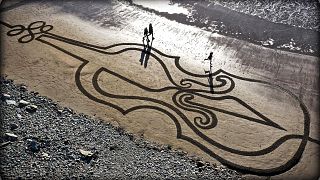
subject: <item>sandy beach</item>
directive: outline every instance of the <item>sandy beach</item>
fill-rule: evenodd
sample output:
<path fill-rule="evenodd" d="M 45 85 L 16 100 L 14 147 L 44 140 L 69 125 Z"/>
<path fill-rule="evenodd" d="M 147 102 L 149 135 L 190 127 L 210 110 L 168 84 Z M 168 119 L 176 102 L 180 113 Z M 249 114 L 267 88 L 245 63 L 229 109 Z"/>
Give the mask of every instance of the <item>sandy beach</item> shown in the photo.
<path fill-rule="evenodd" d="M 213 164 L 223 165 L 245 174 L 249 178 L 296 179 L 315 178 L 319 176 L 319 91 L 319 57 L 260 46 L 247 41 L 203 30 L 197 27 L 179 23 L 123 2 L 114 1 L 108 2 L 98 1 L 86 6 L 84 2 L 69 1 L 64 3 L 38 2 L 30 2 L 3 12 L 1 19 L 1 73 L 16 82 L 25 84 L 33 91 L 50 98 L 63 106 L 123 128 L 134 135 L 159 144 L 169 144 L 174 149 L 179 149 Z M 142 43 L 143 30 L 149 23 L 153 24 L 155 38 L 149 48 Z M 212 50 L 214 55 L 212 63 L 213 91 L 208 83 L 208 75 L 203 72 L 209 68 L 208 62 L 203 60 Z M 95 8 L 99 9 L 92 17 Z"/>

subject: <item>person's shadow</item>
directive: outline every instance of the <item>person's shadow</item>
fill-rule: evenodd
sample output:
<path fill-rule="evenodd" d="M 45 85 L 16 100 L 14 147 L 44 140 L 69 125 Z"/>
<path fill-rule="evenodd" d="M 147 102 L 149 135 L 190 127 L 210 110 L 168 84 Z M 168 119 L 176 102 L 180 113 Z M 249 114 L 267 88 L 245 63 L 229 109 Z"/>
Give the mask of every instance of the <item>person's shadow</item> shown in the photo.
<path fill-rule="evenodd" d="M 213 84 L 213 76 L 210 72 L 209 74 L 209 78 L 208 79 L 210 90 L 211 93 L 214 93 Z"/>
<path fill-rule="evenodd" d="M 213 84 L 213 74 L 209 71 L 205 71 L 205 73 L 209 73 L 208 76 L 208 81 L 210 89 L 210 92 L 213 93 L 214 93 Z"/>
<path fill-rule="evenodd" d="M 141 53 L 141 56 L 139 62 L 140 60 L 141 65 L 144 65 L 144 68 L 146 68 L 148 63 L 148 59 L 149 60 L 152 47 L 153 40 L 152 39 L 150 45 L 149 43 L 145 44 L 144 38 L 143 40 L 144 48 Z"/>

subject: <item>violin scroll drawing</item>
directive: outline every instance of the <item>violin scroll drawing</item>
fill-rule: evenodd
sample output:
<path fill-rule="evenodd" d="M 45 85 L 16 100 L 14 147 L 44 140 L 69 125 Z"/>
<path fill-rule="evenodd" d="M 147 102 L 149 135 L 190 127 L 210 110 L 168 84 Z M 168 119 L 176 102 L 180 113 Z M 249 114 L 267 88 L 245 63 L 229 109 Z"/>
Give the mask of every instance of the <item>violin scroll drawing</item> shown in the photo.
<path fill-rule="evenodd" d="M 16 25 L 12 26 L 7 24 L 8 23 L 3 23 L 1 24 L 5 24 L 11 28 L 7 33 L 8 36 L 16 36 L 21 34 L 25 32 L 27 32 L 28 33 L 22 36 L 18 39 L 18 42 L 22 43 L 26 43 L 30 42 L 35 39 L 35 35 L 40 34 L 46 33 L 52 30 L 54 26 L 50 25 L 45 25 L 47 24 L 43 21 L 37 21 L 31 23 L 26 27 L 22 25 Z"/>
<path fill-rule="evenodd" d="M 4 22 L 0 23 L 8 28 L 7 35 L 12 37 L 17 35 L 19 43 L 27 43 L 35 40 L 59 51 L 81 62 L 75 73 L 75 83 L 84 96 L 96 102 L 115 109 L 125 116 L 138 111 L 155 111 L 162 114 L 176 126 L 176 138 L 186 141 L 223 164 L 243 172 L 260 175 L 276 175 L 288 171 L 298 163 L 304 151 L 309 140 L 310 124 L 310 115 L 305 105 L 296 95 L 282 87 L 265 81 L 247 78 L 235 75 L 221 69 L 211 73 L 212 85 L 207 83 L 208 75 L 194 73 L 180 66 L 180 57 L 168 55 L 153 47 L 148 53 L 151 59 L 148 68 L 156 71 L 159 82 L 128 75 L 124 71 L 106 64 L 96 69 L 93 74 L 89 85 L 83 83 L 83 70 L 92 64 L 93 59 L 87 59 L 68 49 L 68 46 L 78 47 L 105 59 L 106 63 L 111 59 L 117 59 L 118 63 L 124 60 L 123 56 L 138 54 L 137 56 L 144 51 L 143 44 L 133 43 L 124 43 L 107 46 L 98 46 L 68 38 L 52 33 L 53 25 L 48 25 L 43 21 L 36 21 L 27 26 L 19 25 L 11 25 Z M 241 92 L 252 87 L 269 90 L 271 92 L 277 93 L 295 103 L 292 107 L 297 113 L 296 119 L 288 120 L 290 114 L 278 111 L 272 106 L 279 101 L 271 101 L 266 97 L 250 98 L 250 94 L 242 97 Z M 296 133 L 285 124 L 286 122 L 297 123 L 300 129 Z M 278 162 L 267 165 L 270 159 L 280 158 Z M 284 158 L 285 149 L 290 146 L 291 152 Z M 57 41 L 64 44 L 64 46 L 57 45 Z M 137 71 L 143 71 L 136 65 Z M 290 139 L 295 141 L 292 146 Z M 121 90 L 117 87 L 126 87 Z M 278 113 L 284 113 L 280 117 Z M 259 141 L 253 138 L 258 137 Z M 248 131 L 252 131 L 251 135 Z"/>

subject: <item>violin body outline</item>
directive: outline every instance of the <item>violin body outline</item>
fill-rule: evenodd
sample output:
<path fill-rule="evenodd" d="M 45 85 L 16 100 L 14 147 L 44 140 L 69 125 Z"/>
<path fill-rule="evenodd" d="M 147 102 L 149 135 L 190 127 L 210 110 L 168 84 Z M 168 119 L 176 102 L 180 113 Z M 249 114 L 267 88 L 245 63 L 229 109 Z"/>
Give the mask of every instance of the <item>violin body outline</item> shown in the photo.
<path fill-rule="evenodd" d="M 151 109 L 165 114 L 174 122 L 177 132 L 176 138 L 184 140 L 196 146 L 203 151 L 223 164 L 243 172 L 260 175 L 275 175 L 283 173 L 295 166 L 300 160 L 309 138 L 310 128 L 310 115 L 305 105 L 296 95 L 282 87 L 265 81 L 247 78 L 235 75 L 220 69 L 212 73 L 215 81 L 214 90 L 213 94 L 209 89 L 209 85 L 193 78 L 204 79 L 208 78 L 208 75 L 196 74 L 184 69 L 180 64 L 180 57 L 165 54 L 153 47 L 150 56 L 159 63 L 165 73 L 167 79 L 172 85 L 156 89 L 145 86 L 105 67 L 99 68 L 94 74 L 92 80 L 92 84 L 95 90 L 100 94 L 109 98 L 138 100 L 149 101 L 160 106 L 150 105 L 142 105 L 136 106 L 126 109 L 120 106 L 96 97 L 86 90 L 81 81 L 82 70 L 91 62 L 44 39 L 46 38 L 52 39 L 91 50 L 101 54 L 111 55 L 120 54 L 129 51 L 142 51 L 143 44 L 131 43 L 122 43 L 104 47 L 86 43 L 60 36 L 50 32 L 54 26 L 48 25 L 43 21 L 37 21 L 32 23 L 26 28 L 22 25 L 18 25 L 12 26 L 3 22 L 0 23 L 12 29 L 6 34 L 9 36 L 16 36 L 21 34 L 25 31 L 29 34 L 21 36 L 17 41 L 21 43 L 27 43 L 36 40 L 52 47 L 82 62 L 75 72 L 75 81 L 78 88 L 85 96 L 94 101 L 116 109 L 124 115 L 142 109 Z M 298 103 L 304 118 L 304 127 L 303 134 L 290 134 L 280 138 L 268 147 L 257 151 L 246 151 L 234 149 L 224 145 L 205 135 L 201 130 L 206 130 L 215 128 L 218 122 L 218 118 L 214 112 L 220 112 L 245 119 L 249 121 L 266 125 L 285 131 L 286 129 L 264 115 L 239 98 L 228 94 L 235 88 L 235 80 L 246 81 L 271 86 L 289 95 Z M 228 152 L 243 156 L 259 156 L 267 154 L 278 148 L 282 144 L 291 139 L 300 139 L 301 141 L 294 155 L 285 163 L 274 168 L 264 169 L 241 165 L 228 160 L 219 155 L 202 143 L 184 134 L 181 128 L 181 120 L 191 128 L 194 133 L 211 145 Z M 171 90 L 177 91 L 172 96 L 172 104 L 154 98 L 137 96 L 125 96 L 113 94 L 106 91 L 99 85 L 98 80 L 102 73 L 107 73 L 131 84 L 131 85 L 149 92 L 163 92 Z M 254 118 L 195 102 L 193 100 L 199 97 L 214 101 L 218 101 L 227 99 L 232 100 L 245 108 L 260 118 Z M 175 81 L 165 64 L 158 56 L 164 56 L 173 60 L 176 68 L 190 78 L 181 79 L 179 83 Z M 191 119 L 185 115 L 185 111 L 193 112 L 200 115 Z M 119 51 L 108 51 L 116 47 L 122 50 Z M 121 46 L 131 46 L 128 48 L 121 48 Z M 37 23 L 42 25 L 34 27 Z M 160 107 L 165 106 L 167 109 Z M 38 30 L 40 32 L 32 32 Z M 192 88 L 196 86 L 199 88 Z"/>

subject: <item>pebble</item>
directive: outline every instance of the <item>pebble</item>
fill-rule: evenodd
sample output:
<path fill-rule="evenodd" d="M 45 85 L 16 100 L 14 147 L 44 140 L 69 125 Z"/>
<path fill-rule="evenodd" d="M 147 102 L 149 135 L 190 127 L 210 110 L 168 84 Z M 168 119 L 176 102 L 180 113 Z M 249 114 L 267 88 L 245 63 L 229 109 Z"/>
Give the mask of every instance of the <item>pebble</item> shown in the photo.
<path fill-rule="evenodd" d="M 109 147 L 109 150 L 112 151 L 117 149 L 119 147 L 117 145 L 113 145 Z"/>
<path fill-rule="evenodd" d="M 74 113 L 72 109 L 70 108 L 64 108 L 64 110 L 72 114 Z"/>
<path fill-rule="evenodd" d="M 86 157 L 91 157 L 95 154 L 93 152 L 84 150 L 83 149 L 79 149 L 79 151 L 81 154 L 82 155 Z"/>
<path fill-rule="evenodd" d="M 8 94 L 4 93 L 3 95 L 2 93 L 2 99 L 5 100 L 10 99 L 11 96 Z"/>
<path fill-rule="evenodd" d="M 201 168 L 205 166 L 205 163 L 201 161 L 197 161 L 196 166 L 199 168 Z"/>
<path fill-rule="evenodd" d="M 27 87 L 25 85 L 21 85 L 20 88 L 21 91 L 27 91 Z"/>
<path fill-rule="evenodd" d="M 42 156 L 43 157 L 47 159 L 50 158 L 49 154 L 48 153 L 44 153 L 43 151 Z"/>
<path fill-rule="evenodd" d="M 37 111 L 38 107 L 35 105 L 29 105 L 26 107 L 26 111 L 31 112 L 33 113 Z"/>
<path fill-rule="evenodd" d="M 16 101 L 12 100 L 6 100 L 6 103 L 9 105 L 16 105 Z"/>
<path fill-rule="evenodd" d="M 38 152 L 40 149 L 40 148 L 37 141 L 30 139 L 27 140 L 28 144 L 28 147 L 27 147 L 30 151 L 34 152 Z"/>
<path fill-rule="evenodd" d="M 10 141 L 16 141 L 18 138 L 18 136 L 12 133 L 5 133 L 6 140 L 7 139 Z"/>
<path fill-rule="evenodd" d="M 14 130 L 18 128 L 19 126 L 18 125 L 14 123 L 10 123 L 10 130 Z"/>
<path fill-rule="evenodd" d="M 63 112 L 64 111 L 60 109 L 56 111 L 59 113 L 60 116 Z"/>
<path fill-rule="evenodd" d="M 20 107 L 24 107 L 30 104 L 30 103 L 24 100 L 20 100 L 18 106 Z"/>
<path fill-rule="evenodd" d="M 11 142 L 9 140 L 8 142 L 4 142 L 0 144 L 0 148 L 4 147 L 10 144 Z"/>

